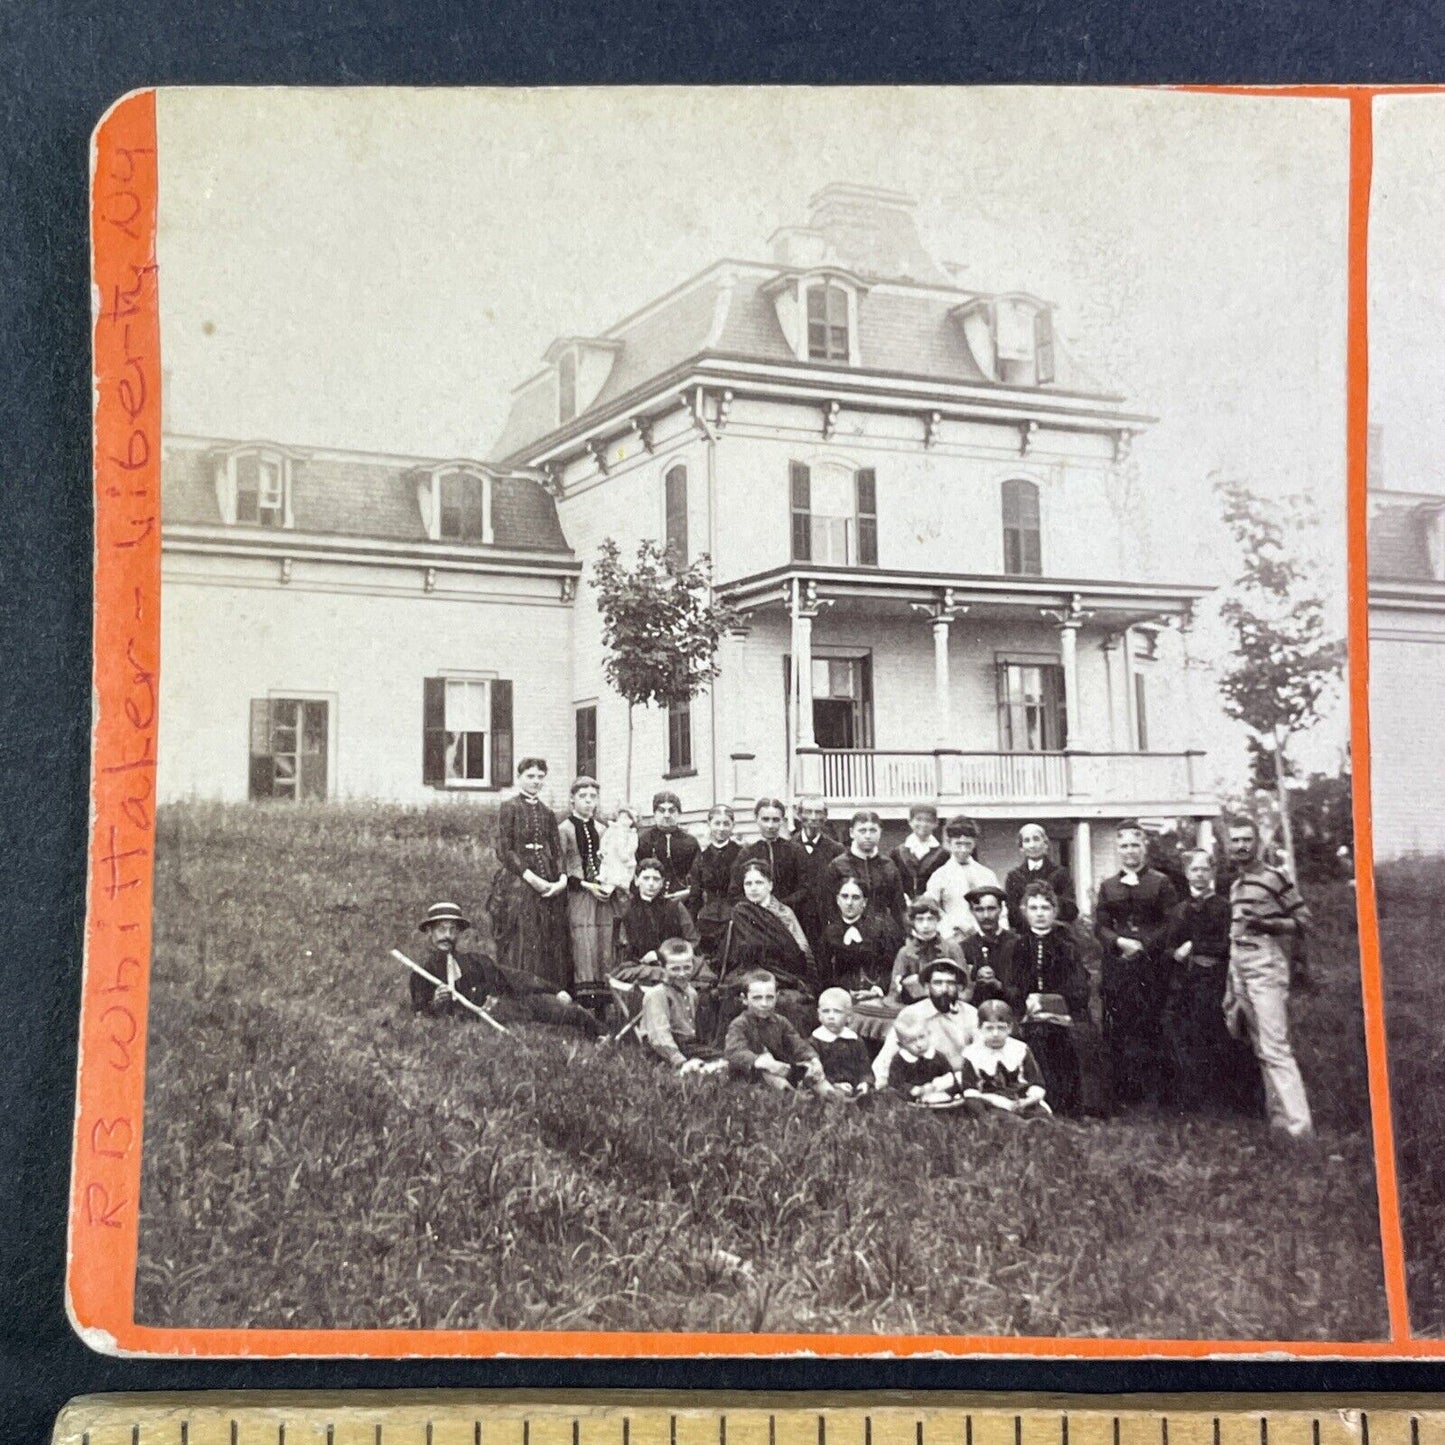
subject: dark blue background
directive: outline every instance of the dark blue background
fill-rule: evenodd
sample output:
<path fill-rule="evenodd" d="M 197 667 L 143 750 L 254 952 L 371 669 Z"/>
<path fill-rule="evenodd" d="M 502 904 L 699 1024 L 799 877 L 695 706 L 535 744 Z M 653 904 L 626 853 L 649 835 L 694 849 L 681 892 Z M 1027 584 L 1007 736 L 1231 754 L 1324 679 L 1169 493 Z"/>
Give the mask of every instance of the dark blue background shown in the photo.
<path fill-rule="evenodd" d="M 173 6 L 0 0 L 0 72 L 5 73 L 3 162 L 0 166 L 0 484 L 5 495 L 0 540 L 0 706 L 0 796 L 4 833 L 0 947 L 5 1023 L 0 1055 L 0 1283 L 0 1440 L 41 1441 L 63 1400 L 82 1391 L 274 1387 L 637 1387 L 767 1389 L 1335 1390 L 1430 1389 L 1445 1377 L 1431 1366 L 988 1363 L 140 1363 L 94 1356 L 70 1333 L 62 1293 L 87 812 L 90 623 L 90 408 L 86 202 L 88 134 L 107 103 L 133 87 L 174 83 L 365 84 L 712 82 L 1290 82 L 1444 80 L 1445 5 L 1343 0 L 1331 4 L 1057 0 L 907 0 L 716 7 L 694 0 L 561 0 L 464 5 L 437 0 L 290 0 L 265 6 L 206 0 Z"/>

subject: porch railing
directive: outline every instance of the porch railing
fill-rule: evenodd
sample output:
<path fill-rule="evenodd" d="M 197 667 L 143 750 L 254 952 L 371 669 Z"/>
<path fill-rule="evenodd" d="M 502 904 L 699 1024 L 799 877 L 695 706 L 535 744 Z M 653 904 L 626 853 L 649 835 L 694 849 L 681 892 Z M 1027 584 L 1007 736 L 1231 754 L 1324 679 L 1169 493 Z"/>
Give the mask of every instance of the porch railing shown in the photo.
<path fill-rule="evenodd" d="M 1147 803 L 1183 801 L 1198 796 L 1197 753 L 1054 752 L 971 752 L 950 750 L 800 749 L 796 755 L 796 791 L 820 794 L 837 804 L 891 806 L 931 800 L 944 804 L 1035 803 L 1091 800 Z"/>

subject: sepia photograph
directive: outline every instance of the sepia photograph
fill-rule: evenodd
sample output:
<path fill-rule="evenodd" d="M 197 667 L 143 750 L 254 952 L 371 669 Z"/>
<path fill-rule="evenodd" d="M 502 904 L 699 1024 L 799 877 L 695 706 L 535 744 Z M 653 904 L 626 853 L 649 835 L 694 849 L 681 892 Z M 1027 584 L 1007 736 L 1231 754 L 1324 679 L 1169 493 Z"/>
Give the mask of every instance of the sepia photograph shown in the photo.
<path fill-rule="evenodd" d="M 633 1345 L 683 1335 L 694 1353 L 804 1349 L 817 1338 L 1048 1341 L 1340 1342 L 1384 1339 L 1387 1321 L 1356 898 L 1347 622 L 1345 411 L 1349 107 L 1335 100 L 1157 90 L 666 89 L 538 91 L 166 90 L 155 97 L 162 414 L 154 873 L 134 1321 L 166 1331 L 475 1331 L 475 1354 L 527 1332 L 598 1332 Z M 1405 456 L 1371 496 L 1372 601 L 1411 610 L 1374 669 L 1376 846 L 1401 869 L 1392 898 L 1426 967 L 1430 920 L 1409 901 L 1438 883 L 1439 813 L 1416 787 L 1431 733 L 1381 756 L 1383 688 L 1422 711 L 1416 633 L 1438 623 L 1445 486 Z M 1395 424 L 1382 424 L 1371 466 L 1389 469 Z"/>

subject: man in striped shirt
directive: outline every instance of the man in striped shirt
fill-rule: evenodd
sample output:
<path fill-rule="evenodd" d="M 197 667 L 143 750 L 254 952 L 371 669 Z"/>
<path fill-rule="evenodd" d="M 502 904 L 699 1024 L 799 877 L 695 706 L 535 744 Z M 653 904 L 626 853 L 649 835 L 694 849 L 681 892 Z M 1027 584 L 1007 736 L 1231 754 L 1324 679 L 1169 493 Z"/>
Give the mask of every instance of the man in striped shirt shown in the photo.
<path fill-rule="evenodd" d="M 1226 1017 L 1238 1010 L 1249 1023 L 1251 1041 L 1263 1074 L 1270 1125 L 1293 1138 L 1308 1138 L 1314 1131 L 1303 1080 L 1290 1043 L 1288 1021 L 1290 971 L 1289 940 L 1309 927 L 1310 914 L 1293 881 L 1281 870 L 1261 860 L 1259 831 L 1252 819 L 1241 817 L 1230 822 L 1228 849 L 1235 876 L 1230 889 L 1231 912 L 1229 982 L 1225 1003 Z"/>

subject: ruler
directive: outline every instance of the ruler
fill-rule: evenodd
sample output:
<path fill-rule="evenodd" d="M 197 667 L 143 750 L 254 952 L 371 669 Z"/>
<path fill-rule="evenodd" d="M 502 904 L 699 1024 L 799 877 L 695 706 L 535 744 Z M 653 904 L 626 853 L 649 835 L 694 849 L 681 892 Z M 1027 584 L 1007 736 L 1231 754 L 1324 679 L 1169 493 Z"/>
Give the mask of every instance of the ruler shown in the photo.
<path fill-rule="evenodd" d="M 120 1395 L 81 1397 L 64 1408 L 55 1428 L 52 1445 L 1445 1445 L 1445 1397 L 1245 1396 L 1104 1397 L 1082 1396 L 841 1395 L 731 1396 L 591 1393 L 560 1401 L 556 1395 L 461 1392 L 255 1393 L 240 1394 Z"/>

